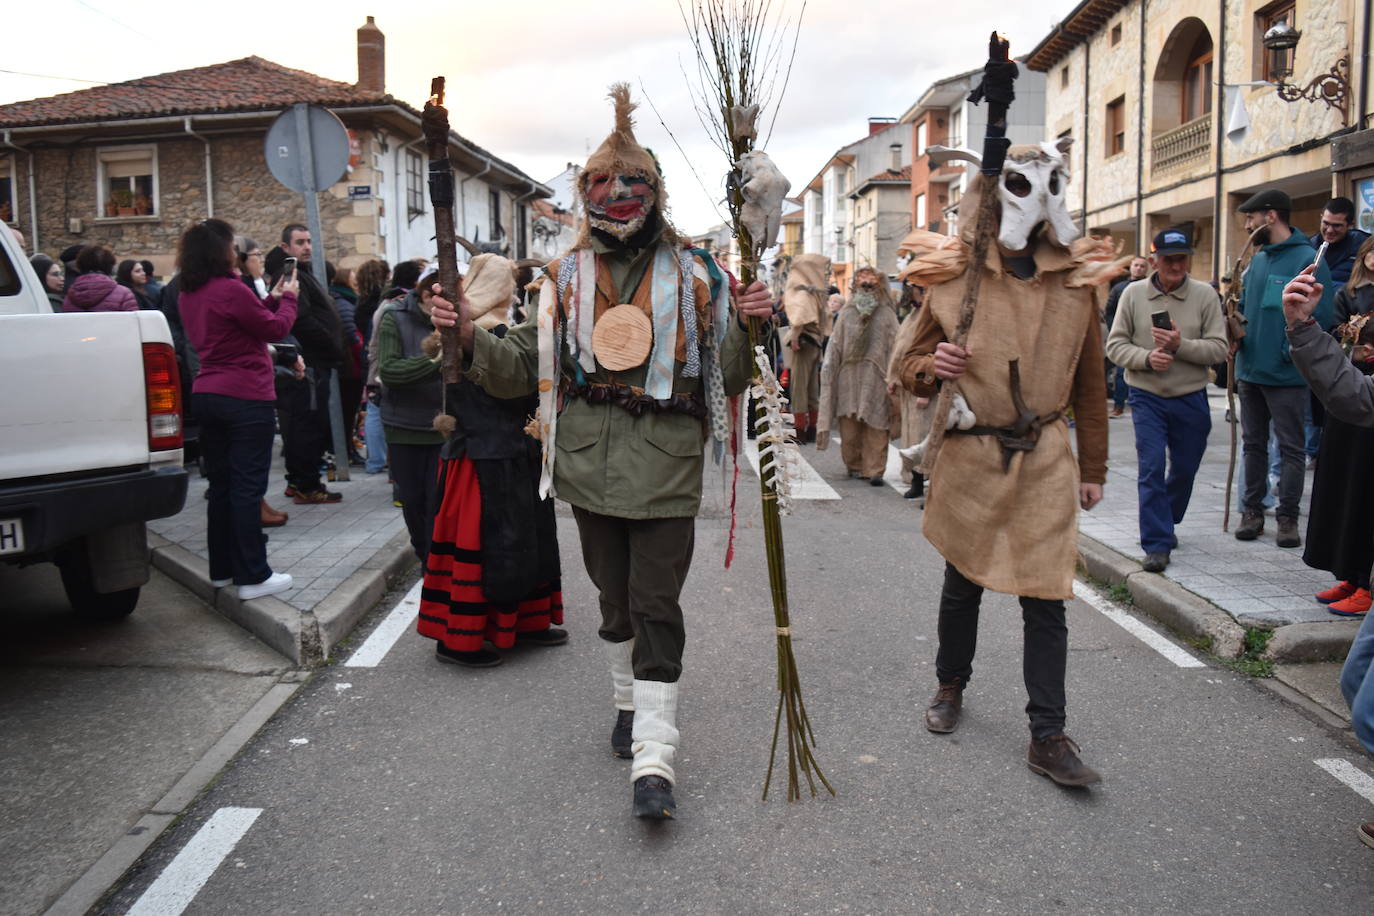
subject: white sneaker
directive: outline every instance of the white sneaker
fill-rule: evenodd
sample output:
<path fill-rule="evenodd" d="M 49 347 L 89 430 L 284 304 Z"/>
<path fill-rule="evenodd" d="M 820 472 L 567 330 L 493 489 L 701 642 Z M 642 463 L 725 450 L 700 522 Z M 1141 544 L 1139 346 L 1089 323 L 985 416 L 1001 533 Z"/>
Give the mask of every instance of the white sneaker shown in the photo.
<path fill-rule="evenodd" d="M 211 579 L 210 582 L 211 586 L 215 588 L 221 588 L 226 587 L 232 584 L 232 578 L 225 578 L 223 579 Z"/>
<path fill-rule="evenodd" d="M 265 580 L 259 583 L 239 586 L 238 592 L 240 600 L 248 600 L 280 593 L 292 587 L 292 578 L 290 574 L 284 573 L 273 573 Z"/>

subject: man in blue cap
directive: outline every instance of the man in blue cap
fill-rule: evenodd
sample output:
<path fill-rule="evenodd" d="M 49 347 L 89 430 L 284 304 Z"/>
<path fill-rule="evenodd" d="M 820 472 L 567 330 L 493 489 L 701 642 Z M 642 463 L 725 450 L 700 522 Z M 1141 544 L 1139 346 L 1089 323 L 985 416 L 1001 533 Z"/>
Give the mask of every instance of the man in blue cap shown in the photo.
<path fill-rule="evenodd" d="M 1125 369 L 1137 451 L 1140 544 L 1145 553 L 1144 570 L 1162 573 L 1177 542 L 1174 529 L 1183 519 L 1212 424 L 1206 393 L 1209 367 L 1226 357 L 1225 327 L 1217 294 L 1209 285 L 1188 276 L 1193 250 L 1189 233 L 1176 227 L 1159 232 L 1153 239 L 1150 276 L 1125 288 L 1120 297 L 1105 349 L 1109 360 Z"/>
<path fill-rule="evenodd" d="M 1241 540 L 1254 540 L 1264 531 L 1263 501 L 1268 490 L 1267 449 L 1271 423 L 1278 441 L 1281 463 L 1276 511 L 1277 547 L 1299 547 L 1298 516 L 1305 480 L 1304 416 L 1309 400 L 1308 387 L 1291 360 L 1282 307 L 1284 284 L 1314 261 L 1316 254 L 1306 236 L 1291 227 L 1292 198 L 1282 191 L 1270 189 L 1258 192 L 1240 206 L 1247 232 L 1258 232 L 1254 243 L 1259 247 L 1243 277 L 1242 309 L 1246 320 L 1246 337 L 1231 346 L 1237 351 L 1236 375 L 1241 404 L 1245 486 L 1241 497 L 1242 517 L 1235 536 Z M 1314 317 L 1325 330 L 1334 322 L 1330 273 L 1326 263 L 1318 263 L 1314 274 L 1324 289 Z"/>

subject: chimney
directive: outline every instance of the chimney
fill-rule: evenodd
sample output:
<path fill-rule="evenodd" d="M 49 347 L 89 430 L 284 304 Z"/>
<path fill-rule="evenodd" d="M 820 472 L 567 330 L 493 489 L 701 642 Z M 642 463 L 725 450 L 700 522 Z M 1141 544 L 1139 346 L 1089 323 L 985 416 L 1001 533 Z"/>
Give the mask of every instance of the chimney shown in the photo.
<path fill-rule="evenodd" d="M 357 51 L 358 71 L 357 88 L 361 90 L 381 94 L 385 93 L 385 41 L 383 33 L 375 24 L 373 16 L 367 16 L 367 22 L 357 30 Z"/>

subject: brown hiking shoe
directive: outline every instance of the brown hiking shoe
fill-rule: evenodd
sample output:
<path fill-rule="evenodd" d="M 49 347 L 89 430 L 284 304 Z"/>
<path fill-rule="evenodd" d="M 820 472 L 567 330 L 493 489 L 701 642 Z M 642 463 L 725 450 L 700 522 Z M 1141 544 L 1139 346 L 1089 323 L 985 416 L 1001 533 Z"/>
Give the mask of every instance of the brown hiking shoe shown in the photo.
<path fill-rule="evenodd" d="M 1264 530 L 1264 516 L 1262 511 L 1244 510 L 1241 521 L 1235 532 L 1236 540 L 1255 540 Z"/>
<path fill-rule="evenodd" d="M 1297 520 L 1293 518 L 1279 517 L 1277 521 L 1277 527 L 1276 546 L 1283 548 L 1292 548 L 1301 546 L 1301 537 L 1299 533 Z"/>
<path fill-rule="evenodd" d="M 1060 786 L 1079 787 L 1101 782 L 1101 776 L 1081 761 L 1077 755 L 1082 751 L 1071 738 L 1061 733 L 1041 740 L 1032 739 L 1028 751 L 1028 766 L 1032 771 L 1048 777 Z"/>
<path fill-rule="evenodd" d="M 951 683 L 941 683 L 925 714 L 926 727 L 930 732 L 942 734 L 953 732 L 959 723 L 962 705 L 963 682 L 961 678 L 955 678 Z"/>

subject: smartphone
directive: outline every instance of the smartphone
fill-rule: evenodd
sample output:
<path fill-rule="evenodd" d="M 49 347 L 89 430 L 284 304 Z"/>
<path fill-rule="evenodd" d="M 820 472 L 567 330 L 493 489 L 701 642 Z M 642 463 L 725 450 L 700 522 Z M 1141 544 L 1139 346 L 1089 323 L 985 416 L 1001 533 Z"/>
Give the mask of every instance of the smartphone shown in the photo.
<path fill-rule="evenodd" d="M 1167 310 L 1156 311 L 1151 313 L 1151 322 L 1153 327 L 1167 331 L 1172 329 L 1172 323 L 1170 315 Z"/>
<path fill-rule="evenodd" d="M 1316 256 L 1313 262 L 1313 266 L 1314 268 L 1320 265 L 1323 260 L 1329 245 L 1324 239 L 1317 251 Z"/>
<path fill-rule="evenodd" d="M 295 278 L 295 274 L 297 269 L 297 258 L 293 257 L 288 257 L 284 259 L 281 276 L 284 280 L 289 281 Z"/>

